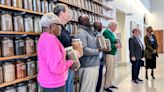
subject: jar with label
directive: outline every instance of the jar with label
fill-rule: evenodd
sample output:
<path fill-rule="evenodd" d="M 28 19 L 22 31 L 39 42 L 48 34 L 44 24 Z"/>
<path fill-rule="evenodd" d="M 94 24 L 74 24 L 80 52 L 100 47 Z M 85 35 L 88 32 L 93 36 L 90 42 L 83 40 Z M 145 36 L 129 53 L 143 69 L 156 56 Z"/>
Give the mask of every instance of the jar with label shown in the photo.
<path fill-rule="evenodd" d="M 11 14 L 4 12 L 3 12 L 1 16 L 1 30 L 4 31 L 13 31 L 12 21 L 12 17 Z"/>
<path fill-rule="evenodd" d="M 12 18 L 14 18 L 14 31 L 24 32 L 24 26 L 23 17 L 18 15 L 16 15 Z"/>
<path fill-rule="evenodd" d="M 24 40 L 18 37 L 16 37 L 15 42 L 15 54 L 18 55 L 24 55 L 25 53 L 25 45 Z"/>
<path fill-rule="evenodd" d="M 77 69 L 81 66 L 80 65 L 79 59 L 76 52 L 73 48 L 74 47 L 67 47 L 66 49 L 65 47 L 67 59 L 69 60 L 73 60 L 74 63 L 71 68 L 76 69 Z"/>
<path fill-rule="evenodd" d="M 33 9 L 33 2 L 32 1 L 34 0 L 28 0 L 28 9 L 32 11 Z"/>
<path fill-rule="evenodd" d="M 72 45 L 73 49 L 74 49 L 79 52 L 81 58 L 83 56 L 83 52 L 82 41 L 81 43 L 80 39 L 72 39 Z"/>
<path fill-rule="evenodd" d="M 43 92 L 43 88 L 38 84 L 38 92 Z"/>
<path fill-rule="evenodd" d="M 28 0 L 23 0 L 23 3 L 24 9 L 28 9 Z"/>
<path fill-rule="evenodd" d="M 4 75 L 3 73 L 4 77 L 4 82 L 11 82 L 15 80 L 15 65 L 13 63 L 9 62 L 5 62 L 3 65 L 3 71 Z"/>
<path fill-rule="evenodd" d="M 37 92 L 37 89 L 36 82 L 35 82 L 31 80 L 28 82 L 28 92 Z"/>
<path fill-rule="evenodd" d="M 0 0 L 0 3 L 8 6 L 11 6 L 11 0 Z"/>
<path fill-rule="evenodd" d="M 9 86 L 11 87 L 6 87 L 3 92 L 16 92 L 16 88 L 13 86 Z"/>
<path fill-rule="evenodd" d="M 33 21 L 32 17 L 28 16 L 25 16 L 24 20 L 25 24 L 25 32 L 33 32 L 33 27 L 34 29 L 33 25 Z"/>
<path fill-rule="evenodd" d="M 36 66 L 35 61 L 33 61 L 30 59 L 28 59 L 27 62 L 27 76 L 34 76 L 36 73 Z"/>
<path fill-rule="evenodd" d="M 1 42 L 2 44 L 2 55 L 3 57 L 12 56 L 14 55 L 14 48 L 13 41 L 8 37 L 4 37 Z"/>
<path fill-rule="evenodd" d="M 36 13 L 37 9 L 37 4 L 36 0 L 33 0 L 33 11 L 35 11 Z"/>
<path fill-rule="evenodd" d="M 101 49 L 106 49 L 107 48 L 106 44 L 105 39 L 102 35 L 98 35 L 97 38 L 97 47 Z"/>
<path fill-rule="evenodd" d="M 0 62 L 0 84 L 4 83 L 3 82 L 3 73 L 2 66 L 2 62 Z"/>
<path fill-rule="evenodd" d="M 27 37 L 26 40 L 26 54 L 31 54 L 35 53 L 34 42 L 34 40 L 29 37 Z"/>
<path fill-rule="evenodd" d="M 17 7 L 17 0 L 12 0 L 12 5 L 13 7 Z"/>
<path fill-rule="evenodd" d="M 36 17 L 34 19 L 34 32 L 39 33 L 43 32 L 42 31 L 42 27 L 40 22 L 40 18 Z"/>
<path fill-rule="evenodd" d="M 18 60 L 16 63 L 16 77 L 17 79 L 21 79 L 26 77 L 26 65 L 22 60 Z"/>
<path fill-rule="evenodd" d="M 106 44 L 108 51 L 111 51 L 111 43 L 109 39 L 105 39 Z"/>
<path fill-rule="evenodd" d="M 41 1 L 39 0 L 35 0 L 37 1 L 37 4 L 36 8 L 37 6 L 36 10 L 37 12 L 41 12 Z"/>
<path fill-rule="evenodd" d="M 42 8 L 42 13 L 48 13 L 48 1 L 46 0 L 44 0 L 41 2 L 42 6 L 41 4 Z"/>
<path fill-rule="evenodd" d="M 23 83 L 20 83 L 16 86 L 19 86 L 17 88 L 17 92 L 28 92 L 27 89 L 27 85 Z"/>

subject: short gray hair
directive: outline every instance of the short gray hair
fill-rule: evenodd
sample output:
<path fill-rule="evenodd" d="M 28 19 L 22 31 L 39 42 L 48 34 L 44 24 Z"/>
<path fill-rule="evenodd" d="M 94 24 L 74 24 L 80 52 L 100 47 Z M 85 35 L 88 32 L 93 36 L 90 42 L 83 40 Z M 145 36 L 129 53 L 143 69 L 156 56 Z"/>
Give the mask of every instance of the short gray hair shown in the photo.
<path fill-rule="evenodd" d="M 65 12 L 67 7 L 67 5 L 63 4 L 57 4 L 54 8 L 53 13 L 57 15 L 58 17 L 62 11 Z"/>
<path fill-rule="evenodd" d="M 56 23 L 58 24 L 60 22 L 59 19 L 54 13 L 50 12 L 51 13 L 44 14 L 41 19 L 41 26 L 44 27 L 50 27 L 51 24 Z"/>
<path fill-rule="evenodd" d="M 110 27 L 114 25 L 117 25 L 117 22 L 115 21 L 110 21 L 108 25 L 108 27 Z"/>

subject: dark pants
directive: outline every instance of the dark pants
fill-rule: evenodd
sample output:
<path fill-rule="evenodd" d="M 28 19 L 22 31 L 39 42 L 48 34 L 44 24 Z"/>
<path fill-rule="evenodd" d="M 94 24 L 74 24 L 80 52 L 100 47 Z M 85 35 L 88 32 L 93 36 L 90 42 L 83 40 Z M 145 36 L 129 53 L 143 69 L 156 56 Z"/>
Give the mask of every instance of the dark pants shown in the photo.
<path fill-rule="evenodd" d="M 102 58 L 101 60 L 99 70 L 99 75 L 97 84 L 96 88 L 96 92 L 100 92 L 102 81 L 103 73 L 103 69 L 104 63 Z"/>
<path fill-rule="evenodd" d="M 135 60 L 137 61 L 131 61 L 132 65 L 132 80 L 137 80 L 139 75 L 140 67 L 141 63 L 140 62 L 142 61 L 138 60 Z"/>
<path fill-rule="evenodd" d="M 43 88 L 43 92 L 65 92 L 65 86 L 57 88 Z"/>

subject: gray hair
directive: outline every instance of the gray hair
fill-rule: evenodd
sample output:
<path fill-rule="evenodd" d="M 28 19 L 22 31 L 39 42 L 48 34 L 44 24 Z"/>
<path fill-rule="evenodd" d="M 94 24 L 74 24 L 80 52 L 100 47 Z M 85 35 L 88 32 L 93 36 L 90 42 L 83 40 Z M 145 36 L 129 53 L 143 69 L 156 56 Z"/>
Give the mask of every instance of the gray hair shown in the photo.
<path fill-rule="evenodd" d="M 115 21 L 110 21 L 108 25 L 108 27 L 110 27 L 114 25 L 117 25 L 117 22 Z"/>
<path fill-rule="evenodd" d="M 56 23 L 58 24 L 60 22 L 59 19 L 54 13 L 50 12 L 51 13 L 44 14 L 41 19 L 41 26 L 44 27 L 50 27 L 51 24 Z"/>
<path fill-rule="evenodd" d="M 62 11 L 65 12 L 66 10 L 67 7 L 68 9 L 67 5 L 63 4 L 57 4 L 54 8 L 53 13 L 57 15 L 58 17 Z"/>

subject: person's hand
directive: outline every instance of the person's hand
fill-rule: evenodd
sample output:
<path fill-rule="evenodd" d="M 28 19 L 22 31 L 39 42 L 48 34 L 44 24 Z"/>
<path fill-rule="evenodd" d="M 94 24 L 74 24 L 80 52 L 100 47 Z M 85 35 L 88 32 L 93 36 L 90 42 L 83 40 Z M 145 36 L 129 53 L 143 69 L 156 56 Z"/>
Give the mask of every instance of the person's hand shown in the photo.
<path fill-rule="evenodd" d="M 153 50 L 154 55 L 156 53 L 158 52 L 155 50 Z"/>
<path fill-rule="evenodd" d="M 136 61 L 136 59 L 134 56 L 132 57 L 131 58 L 132 61 Z"/>
<path fill-rule="evenodd" d="M 103 48 L 102 51 L 104 51 L 104 52 L 108 51 L 108 48 Z"/>
<path fill-rule="evenodd" d="M 120 43 L 116 43 L 118 44 L 115 44 L 116 49 L 117 48 L 121 48 L 121 44 Z"/>
<path fill-rule="evenodd" d="M 76 71 L 80 68 L 80 62 L 74 61 L 73 62 L 73 63 L 71 67 L 70 68 L 71 70 Z"/>

